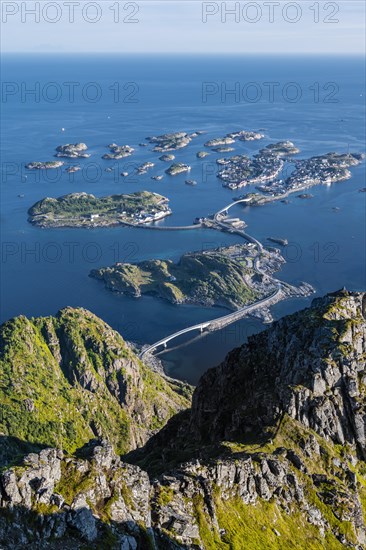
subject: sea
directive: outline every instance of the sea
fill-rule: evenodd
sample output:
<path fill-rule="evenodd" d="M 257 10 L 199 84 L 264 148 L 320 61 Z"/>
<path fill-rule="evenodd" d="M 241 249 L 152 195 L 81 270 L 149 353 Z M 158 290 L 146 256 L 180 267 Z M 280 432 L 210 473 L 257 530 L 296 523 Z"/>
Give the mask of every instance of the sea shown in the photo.
<path fill-rule="evenodd" d="M 162 226 L 190 226 L 196 217 L 208 216 L 232 201 L 239 194 L 256 190 L 251 185 L 236 192 L 226 189 L 217 177 L 216 158 L 238 154 L 254 154 L 266 144 L 291 139 L 300 150 L 297 159 L 331 152 L 365 152 L 365 69 L 363 57 L 173 55 L 28 55 L 6 54 L 1 57 L 2 76 L 1 203 L 1 322 L 18 315 L 32 317 L 53 315 L 66 306 L 87 308 L 120 332 L 125 339 L 139 343 L 152 343 L 180 329 L 228 313 L 224 309 L 170 304 L 154 297 L 131 298 L 106 290 L 101 282 L 89 277 L 90 270 L 120 261 L 133 262 L 154 258 L 178 260 L 183 253 L 244 242 L 239 236 L 206 229 L 167 231 L 121 227 L 86 229 L 43 229 L 32 226 L 27 220 L 27 211 L 39 199 L 83 191 L 99 196 L 146 190 L 158 192 L 169 198 L 173 214 L 158 224 Z M 365 167 L 365 163 L 351 169 L 353 178 L 329 186 L 321 185 L 311 188 L 312 199 L 290 196 L 288 204 L 277 202 L 260 207 L 235 206 L 229 214 L 245 220 L 248 232 L 265 244 L 267 237 L 287 238 L 289 244 L 283 251 L 286 263 L 277 277 L 294 284 L 304 280 L 315 287 L 314 296 L 283 301 L 270 309 L 275 319 L 309 306 L 313 298 L 344 287 L 351 290 L 365 290 L 365 194 Z M 259 320 L 248 318 L 214 333 L 188 335 L 174 341 L 159 355 L 169 375 L 195 384 L 206 370 L 217 365 L 229 351 L 245 342 L 249 336 L 266 328 Z M 150 176 L 162 174 L 167 167 L 145 138 L 175 131 L 204 131 L 185 148 L 173 152 L 177 162 L 187 163 L 192 167 L 188 177 L 198 182 L 196 186 L 185 185 L 186 174 L 155 181 Z M 85 141 L 91 154 L 89 159 L 65 159 L 65 165 L 61 170 L 26 171 L 27 162 L 53 160 L 57 145 Z M 266 137 L 258 142 L 235 142 L 233 153 L 212 153 L 204 159 L 197 159 L 196 153 L 205 149 L 205 141 L 242 129 L 261 131 Z M 131 157 L 117 161 L 102 160 L 111 143 L 131 146 L 136 150 Z M 136 166 L 150 160 L 156 165 L 144 175 L 135 175 Z M 67 165 L 81 166 L 81 171 L 70 174 L 64 170 Z M 129 177 L 122 177 L 120 172 L 129 172 Z"/>

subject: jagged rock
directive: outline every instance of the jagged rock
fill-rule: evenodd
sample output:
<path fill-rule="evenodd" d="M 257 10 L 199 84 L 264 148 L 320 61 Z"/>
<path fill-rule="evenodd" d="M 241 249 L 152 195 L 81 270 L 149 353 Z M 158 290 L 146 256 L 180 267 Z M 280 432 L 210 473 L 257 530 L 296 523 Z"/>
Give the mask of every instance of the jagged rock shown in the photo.
<path fill-rule="evenodd" d="M 84 458 L 77 458 L 49 448 L 27 454 L 21 466 L 14 466 L 0 473 L 0 547 L 17 550 L 21 548 L 78 550 L 85 546 L 97 550 L 107 535 L 111 550 L 138 550 L 150 547 L 163 550 L 196 549 L 239 544 L 251 548 L 250 532 L 243 525 L 255 530 L 256 546 L 268 547 L 268 537 L 275 535 L 280 546 L 307 548 L 307 531 L 314 547 L 363 549 L 366 543 L 366 530 L 362 505 L 365 501 L 365 386 L 366 302 L 364 294 L 342 292 L 315 300 L 311 308 L 283 319 L 264 333 L 252 337 L 247 345 L 231 352 L 223 364 L 205 374 L 195 393 L 192 410 L 179 413 L 141 449 L 121 458 L 105 438 L 84 450 Z M 248 509 L 254 508 L 260 521 L 256 524 Z M 290 535 L 283 526 L 286 521 L 295 526 Z M 125 460 L 145 464 L 151 476 L 142 468 Z M 155 476 L 152 472 L 158 465 L 161 473 Z M 126 393 L 122 398 L 127 404 L 131 397 Z"/>
<path fill-rule="evenodd" d="M 121 541 L 121 543 L 120 550 L 136 550 L 138 546 L 137 543 L 136 539 L 134 537 L 126 535 L 126 537 L 125 535 Z"/>
<path fill-rule="evenodd" d="M 192 411 L 192 433 L 203 440 L 235 439 L 246 434 L 261 433 L 269 426 L 274 426 L 285 412 L 320 435 L 336 443 L 356 445 L 360 453 L 364 456 L 366 445 L 365 417 L 364 406 L 354 397 L 360 395 L 359 373 L 365 368 L 366 332 L 363 313 L 364 294 L 356 293 L 351 295 L 330 295 L 320 300 L 314 300 L 313 307 L 280 320 L 268 330 L 249 338 L 248 344 L 230 353 L 224 363 L 215 369 L 209 370 L 202 378 L 194 395 Z"/>
<path fill-rule="evenodd" d="M 1 491 L 3 495 L 1 503 L 2 507 L 8 505 L 11 507 L 22 502 L 22 497 L 19 491 L 15 474 L 12 470 L 10 470 L 3 473 L 0 479 Z"/>
<path fill-rule="evenodd" d="M 96 521 L 90 509 L 88 508 L 86 502 L 83 507 L 78 507 L 72 512 L 70 514 L 68 518 L 68 524 L 79 532 L 82 538 L 89 542 L 93 541 L 97 538 L 98 534 L 96 523 Z"/>
<path fill-rule="evenodd" d="M 60 495 L 56 493 L 53 493 L 50 498 L 50 504 L 53 505 L 57 506 L 59 509 L 62 508 L 63 505 L 65 501 L 64 498 Z"/>
<path fill-rule="evenodd" d="M 102 468 L 109 469 L 116 460 L 119 460 L 114 450 L 112 445 L 107 441 L 102 441 L 102 443 L 100 446 L 96 446 L 93 451 L 93 461 L 97 467 Z"/>
<path fill-rule="evenodd" d="M 140 361 L 120 335 L 100 319 L 85 309 L 68 307 L 62 310 L 54 317 L 28 319 L 22 316 L 12 319 L 0 327 L 0 373 L 5 372 L 0 389 L 0 400 L 2 404 L 2 414 L 0 418 L 0 431 L 15 438 L 26 439 L 31 443 L 51 446 L 62 445 L 67 452 L 73 451 L 76 445 L 86 444 L 93 438 L 107 438 L 113 441 L 117 451 L 127 451 L 141 445 L 176 412 L 189 406 L 189 386 L 178 381 L 172 382 L 162 374 L 153 372 Z M 95 456 L 95 460 L 111 460 L 108 456 L 104 458 Z M 22 417 L 25 422 L 13 421 Z M 10 448 L 6 453 L 12 458 Z"/>

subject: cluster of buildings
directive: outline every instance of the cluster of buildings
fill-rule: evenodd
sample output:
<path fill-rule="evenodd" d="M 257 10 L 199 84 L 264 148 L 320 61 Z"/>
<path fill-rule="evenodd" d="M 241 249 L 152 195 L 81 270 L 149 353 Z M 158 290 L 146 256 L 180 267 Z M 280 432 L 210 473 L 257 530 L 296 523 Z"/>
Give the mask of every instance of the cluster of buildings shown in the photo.
<path fill-rule="evenodd" d="M 270 196 L 274 197 L 315 185 L 320 184 L 325 184 L 329 185 L 336 182 L 348 179 L 352 176 L 348 167 L 359 163 L 362 159 L 362 155 L 339 155 L 332 153 L 303 160 L 295 160 L 296 168 L 286 180 L 278 180 L 268 185 L 261 186 L 257 186 L 258 190 Z"/>
<path fill-rule="evenodd" d="M 172 212 L 170 208 L 169 208 L 162 210 L 158 211 L 152 210 L 151 212 L 141 211 L 133 215 L 133 221 L 139 225 L 149 223 L 160 220 L 167 216 L 172 214 Z"/>
<path fill-rule="evenodd" d="M 218 163 L 226 166 L 218 172 L 218 177 L 224 181 L 224 187 L 231 189 L 236 189 L 246 185 L 264 182 L 276 178 L 282 170 L 284 165 L 284 160 L 275 155 L 268 154 L 260 154 L 256 155 L 251 159 L 244 155 L 238 155 L 227 161 L 221 159 Z"/>
<path fill-rule="evenodd" d="M 295 189 L 298 187 L 302 187 L 305 185 L 326 184 L 330 184 L 337 181 L 342 181 L 351 177 L 351 173 L 346 166 L 342 163 L 339 165 L 335 164 L 326 156 L 324 157 L 316 157 L 305 160 L 298 163 L 296 168 L 292 174 L 287 179 L 285 183 L 288 188 Z"/>
<path fill-rule="evenodd" d="M 242 220 L 239 218 L 226 218 L 225 216 L 224 220 L 225 224 L 227 224 L 236 229 L 243 229 L 246 227 L 246 223 Z"/>

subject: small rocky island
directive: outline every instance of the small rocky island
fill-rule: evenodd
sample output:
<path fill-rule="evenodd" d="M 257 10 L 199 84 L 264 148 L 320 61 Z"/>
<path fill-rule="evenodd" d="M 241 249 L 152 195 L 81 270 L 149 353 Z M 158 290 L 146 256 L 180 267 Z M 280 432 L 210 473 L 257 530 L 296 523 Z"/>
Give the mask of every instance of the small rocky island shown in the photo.
<path fill-rule="evenodd" d="M 91 155 L 85 152 L 88 148 L 85 143 L 77 143 L 73 144 L 60 145 L 56 148 L 56 152 L 55 157 L 75 158 L 89 158 Z"/>
<path fill-rule="evenodd" d="M 300 153 L 300 149 L 299 149 L 290 141 L 282 141 L 276 143 L 267 145 L 265 148 L 260 150 L 261 155 L 267 154 L 271 154 L 280 156 L 293 155 Z"/>
<path fill-rule="evenodd" d="M 200 151 L 196 153 L 196 157 L 200 159 L 207 157 L 210 153 L 206 151 Z"/>
<path fill-rule="evenodd" d="M 188 172 L 192 169 L 189 165 L 182 163 L 175 163 L 170 166 L 166 171 L 166 173 L 172 176 L 178 175 L 182 173 Z"/>
<path fill-rule="evenodd" d="M 241 131 L 229 133 L 228 136 L 234 139 L 238 139 L 241 141 L 254 141 L 262 139 L 265 137 L 264 134 L 258 132 L 242 130 Z"/>
<path fill-rule="evenodd" d="M 210 140 L 205 143 L 205 147 L 216 148 L 221 146 L 225 146 L 233 144 L 237 139 L 240 141 L 254 141 L 259 140 L 264 138 L 264 135 L 258 132 L 242 130 L 238 131 L 229 133 L 222 137 L 216 138 Z"/>
<path fill-rule="evenodd" d="M 105 227 L 123 224 L 129 224 L 137 226 L 153 222 L 171 214 L 168 204 L 169 200 L 165 197 L 156 193 L 144 191 L 128 194 L 124 194 L 99 197 L 82 192 L 69 194 L 58 198 L 45 198 L 39 201 L 29 209 L 29 222 L 40 227 Z"/>
<path fill-rule="evenodd" d="M 139 297 L 144 294 L 156 296 L 175 304 L 182 304 L 187 303 L 208 306 L 220 306 L 235 310 L 247 304 L 255 301 L 268 292 L 268 288 L 258 286 L 258 276 L 250 266 L 250 256 L 247 245 L 238 245 L 208 251 L 183 254 L 177 264 L 170 260 L 147 260 L 137 264 L 117 263 L 113 266 L 92 270 L 90 276 L 103 281 L 107 289 L 134 297 Z M 271 267 L 278 269 L 279 262 Z"/>
<path fill-rule="evenodd" d="M 126 145 L 120 146 L 114 143 L 108 145 L 108 147 L 110 151 L 110 153 L 108 153 L 104 154 L 102 158 L 106 160 L 117 160 L 128 157 L 129 156 L 133 153 L 134 149 L 128 145 Z"/>
<path fill-rule="evenodd" d="M 228 136 L 223 136 L 225 137 L 215 138 L 210 140 L 205 143 L 205 147 L 211 147 L 209 148 L 215 147 L 229 145 L 235 143 L 235 141 L 232 137 Z"/>
<path fill-rule="evenodd" d="M 174 160 L 175 158 L 176 157 L 172 154 L 166 154 L 159 157 L 159 159 L 163 162 L 170 162 Z"/>
<path fill-rule="evenodd" d="M 65 162 L 61 161 L 35 161 L 29 163 L 25 165 L 25 168 L 29 170 L 38 170 L 53 169 L 57 169 L 63 166 Z"/>
<path fill-rule="evenodd" d="M 187 146 L 191 141 L 192 137 L 196 137 L 199 133 L 195 133 L 190 135 L 185 132 L 178 132 L 174 133 L 165 134 L 158 136 L 153 136 L 146 138 L 150 143 L 154 145 L 153 150 L 155 152 L 162 152 L 171 151 L 183 148 Z"/>

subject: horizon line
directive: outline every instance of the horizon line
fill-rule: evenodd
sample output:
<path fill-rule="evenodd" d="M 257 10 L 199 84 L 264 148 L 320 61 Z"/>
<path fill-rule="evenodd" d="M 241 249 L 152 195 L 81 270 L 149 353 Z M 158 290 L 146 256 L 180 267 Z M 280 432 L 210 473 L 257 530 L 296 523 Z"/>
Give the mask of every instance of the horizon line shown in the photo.
<path fill-rule="evenodd" d="M 366 58 L 366 52 L 319 52 L 321 51 L 297 52 L 279 51 L 275 52 L 271 51 L 267 52 L 243 52 L 227 51 L 229 52 L 197 51 L 188 52 L 182 51 L 173 52 L 159 51 L 150 51 L 146 52 L 140 51 L 123 52 L 109 51 L 83 51 L 79 52 L 71 51 L 66 51 L 62 52 L 58 51 L 42 51 L 38 50 L 30 51 L 20 51 L 14 50 L 4 51 L 4 50 L 0 52 L 0 56 L 7 55 L 13 55 L 17 54 L 22 55 L 31 55 L 35 54 L 40 55 L 52 55 L 56 56 L 69 55 L 112 55 L 117 56 L 140 55 L 152 56 L 155 55 L 165 55 L 171 57 L 177 55 L 186 55 L 195 56 L 197 55 L 208 56 L 270 56 L 281 55 L 289 57 L 296 57 L 305 55 L 310 56 L 330 56 L 334 57 L 339 56 L 362 56 Z"/>

